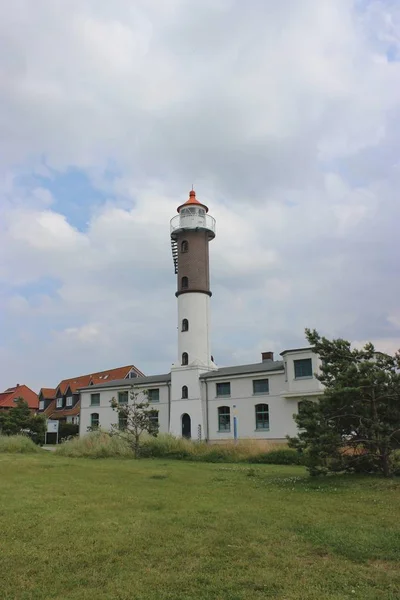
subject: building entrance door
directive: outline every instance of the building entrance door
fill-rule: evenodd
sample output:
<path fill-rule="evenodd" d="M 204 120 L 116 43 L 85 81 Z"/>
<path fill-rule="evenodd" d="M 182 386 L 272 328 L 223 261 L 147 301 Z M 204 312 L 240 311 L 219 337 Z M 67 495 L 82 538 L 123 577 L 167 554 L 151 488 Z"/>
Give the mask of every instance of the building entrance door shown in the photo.
<path fill-rule="evenodd" d="M 191 438 L 191 420 L 190 416 L 186 413 L 182 415 L 182 437 L 189 439 Z"/>

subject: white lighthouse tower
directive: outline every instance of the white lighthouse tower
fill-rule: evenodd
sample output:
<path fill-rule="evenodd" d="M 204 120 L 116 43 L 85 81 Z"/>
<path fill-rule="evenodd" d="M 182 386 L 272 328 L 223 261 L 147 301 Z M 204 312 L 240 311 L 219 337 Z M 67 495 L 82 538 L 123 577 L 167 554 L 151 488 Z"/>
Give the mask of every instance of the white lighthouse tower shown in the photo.
<path fill-rule="evenodd" d="M 209 243 L 215 236 L 215 219 L 209 215 L 207 206 L 198 201 L 194 191 L 192 190 L 187 201 L 178 207 L 178 215 L 171 219 L 171 241 L 175 272 L 177 276 L 178 322 L 178 358 L 171 370 L 171 399 L 170 432 L 175 435 L 196 439 L 205 437 L 205 412 L 202 401 L 200 374 L 215 368 L 210 351 L 210 328 L 209 305 L 211 296 L 209 270 Z"/>

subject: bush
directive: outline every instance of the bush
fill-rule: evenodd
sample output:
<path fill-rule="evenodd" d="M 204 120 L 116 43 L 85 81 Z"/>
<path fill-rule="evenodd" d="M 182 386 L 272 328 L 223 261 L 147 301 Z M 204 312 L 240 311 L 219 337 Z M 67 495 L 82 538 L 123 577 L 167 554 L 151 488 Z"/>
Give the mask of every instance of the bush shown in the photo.
<path fill-rule="evenodd" d="M 99 430 L 89 433 L 82 437 L 70 440 L 63 443 L 56 448 L 55 453 L 59 455 L 71 457 L 107 458 L 110 457 L 132 457 L 133 453 L 126 439 L 121 436 L 115 436 Z"/>
<path fill-rule="evenodd" d="M 141 458 L 163 458 L 214 463 L 251 463 L 287 465 L 296 465 L 303 464 L 303 459 L 296 451 L 287 448 L 281 444 L 273 443 L 267 445 L 267 450 L 260 451 L 259 445 L 251 441 L 245 441 L 234 444 L 209 444 L 205 442 L 197 442 L 175 437 L 169 434 L 161 434 L 155 437 L 149 435 L 142 438 L 140 452 Z M 99 430 L 86 434 L 85 436 L 67 441 L 58 446 L 55 453 L 63 456 L 76 457 L 104 458 L 111 457 L 133 457 L 133 453 L 127 439 L 122 435 L 113 435 L 103 431 Z"/>
<path fill-rule="evenodd" d="M 269 452 L 261 453 L 258 455 L 251 457 L 248 462 L 253 463 L 273 464 L 280 465 L 304 465 L 304 460 L 301 454 L 296 451 L 296 450 L 288 448 L 283 448 L 281 449 L 273 450 Z"/>
<path fill-rule="evenodd" d="M 36 444 L 28 437 L 24 435 L 0 435 L 0 453 L 37 453 L 41 451 Z"/>
<path fill-rule="evenodd" d="M 77 436 L 79 433 L 79 425 L 71 423 L 68 423 L 60 421 L 59 424 L 59 440 L 62 441 L 63 439 Z"/>
<path fill-rule="evenodd" d="M 144 458 L 168 458 L 216 463 L 221 462 L 240 463 L 244 462 L 253 463 L 280 464 L 302 464 L 302 459 L 295 450 L 291 450 L 278 443 L 269 443 L 267 451 L 261 451 L 258 443 L 253 441 L 239 441 L 235 444 L 230 443 L 224 444 L 209 444 L 205 442 L 196 442 L 175 437 L 168 434 L 160 434 L 155 438 L 149 436 L 143 440 L 140 455 Z"/>

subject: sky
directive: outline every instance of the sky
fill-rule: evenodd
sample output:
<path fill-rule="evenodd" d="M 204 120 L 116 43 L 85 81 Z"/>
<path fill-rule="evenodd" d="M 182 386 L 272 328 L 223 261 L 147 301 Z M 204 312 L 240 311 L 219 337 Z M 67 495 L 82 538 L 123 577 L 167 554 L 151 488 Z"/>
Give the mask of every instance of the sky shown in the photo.
<path fill-rule="evenodd" d="M 0 4 L 0 389 L 22 382 L 34 389 L 56 386 L 61 379 L 132 363 L 147 374 L 166 373 L 177 358 L 176 284 L 170 248 L 169 222 L 193 185 L 199 200 L 207 204 L 217 223 L 217 235 L 210 246 L 212 333 L 212 353 L 218 366 L 258 362 L 262 352 L 305 346 L 304 327 L 315 328 L 327 337 L 342 337 L 358 344 L 371 339 L 381 351 L 393 352 L 400 347 L 400 4 L 393 0 L 192 0 L 17 0 Z"/>

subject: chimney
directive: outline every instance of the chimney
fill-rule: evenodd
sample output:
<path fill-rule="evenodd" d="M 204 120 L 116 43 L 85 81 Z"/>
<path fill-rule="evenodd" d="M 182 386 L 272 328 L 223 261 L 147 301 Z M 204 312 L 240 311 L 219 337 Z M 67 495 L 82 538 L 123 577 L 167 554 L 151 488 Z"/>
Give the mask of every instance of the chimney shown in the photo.
<path fill-rule="evenodd" d="M 262 352 L 262 362 L 271 361 L 275 360 L 274 359 L 274 357 L 273 352 Z"/>

